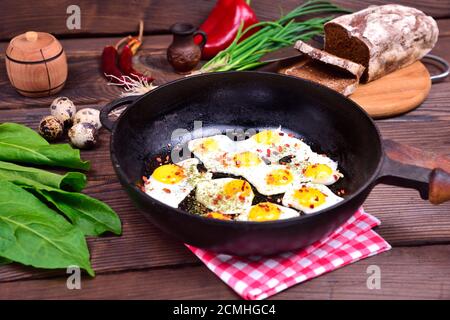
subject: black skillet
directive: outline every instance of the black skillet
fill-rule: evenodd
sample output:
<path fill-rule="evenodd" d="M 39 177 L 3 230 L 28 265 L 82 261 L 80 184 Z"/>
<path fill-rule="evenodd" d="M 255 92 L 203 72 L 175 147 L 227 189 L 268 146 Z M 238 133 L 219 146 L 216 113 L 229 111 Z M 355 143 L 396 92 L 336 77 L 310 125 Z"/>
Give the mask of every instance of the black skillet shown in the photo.
<path fill-rule="evenodd" d="M 382 141 L 380 134 L 371 118 L 353 101 L 321 85 L 289 76 L 262 72 L 228 72 L 193 76 L 166 84 L 140 97 L 126 97 L 110 103 L 102 109 L 101 118 L 104 127 L 111 131 L 111 159 L 118 177 L 125 190 L 136 205 L 154 224 L 185 243 L 219 252 L 238 255 L 254 255 L 269 254 L 301 248 L 325 236 L 344 222 L 361 206 L 375 184 L 382 182 L 417 188 L 424 198 L 436 204 L 450 199 L 450 161 L 445 156 L 441 157 L 389 141 Z M 167 146 L 183 145 L 193 131 L 195 121 L 201 121 L 205 136 L 212 129 L 256 129 L 281 127 L 310 143 L 315 151 L 324 152 L 337 161 L 345 175 L 340 184 L 346 191 L 345 200 L 338 204 L 323 211 L 290 219 L 270 222 L 249 222 L 223 221 L 203 217 L 170 207 L 146 195 L 137 185 L 144 174 L 148 174 L 151 161 L 156 155 L 167 154 Z M 125 105 L 129 105 L 115 123 L 107 117 L 111 111 Z"/>

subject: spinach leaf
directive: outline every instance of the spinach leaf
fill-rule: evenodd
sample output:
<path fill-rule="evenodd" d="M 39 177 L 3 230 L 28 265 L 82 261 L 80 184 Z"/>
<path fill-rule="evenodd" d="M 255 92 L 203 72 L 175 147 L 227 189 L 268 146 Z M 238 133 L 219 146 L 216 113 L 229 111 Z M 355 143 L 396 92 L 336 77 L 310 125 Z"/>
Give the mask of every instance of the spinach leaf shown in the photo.
<path fill-rule="evenodd" d="M 86 177 L 83 173 L 77 172 L 69 172 L 64 175 L 60 175 L 43 170 L 30 167 L 26 167 L 6 162 L 0 161 L 0 178 L 10 181 L 20 180 L 20 178 L 26 178 L 51 187 L 76 191 L 80 191 L 86 186 Z"/>
<path fill-rule="evenodd" d="M 41 197 L 55 206 L 59 210 L 66 215 L 69 219 L 76 227 L 80 228 L 85 235 L 97 236 L 107 231 L 110 231 L 116 234 L 121 234 L 121 223 L 116 213 L 107 205 L 100 201 L 81 193 L 71 192 L 66 191 L 46 185 L 22 175 L 16 175 L 6 174 L 0 170 L 0 179 L 4 179 L 28 190 Z"/>
<path fill-rule="evenodd" d="M 28 163 L 40 165 L 46 165 L 66 167 L 71 168 L 88 170 L 90 166 L 89 162 L 80 160 L 80 150 L 74 149 L 68 144 L 57 144 L 51 145 L 37 133 L 28 127 L 14 123 L 5 123 L 0 125 L 0 160 L 22 163 Z"/>
<path fill-rule="evenodd" d="M 121 223 L 119 218 L 115 212 L 106 204 L 98 200 L 81 193 L 70 192 L 49 188 L 32 188 L 35 192 L 39 194 L 56 207 L 60 211 L 64 213 L 74 225 L 81 229 L 85 235 L 97 236 L 102 234 L 107 231 L 110 231 L 118 235 L 121 235 Z"/>
<path fill-rule="evenodd" d="M 62 217 L 48 207 L 27 191 L 5 180 L 0 180 L 0 257 L 34 267 L 51 269 L 60 268 L 65 268 L 71 265 L 76 265 L 87 271 L 89 275 L 94 276 L 94 272 L 89 261 L 89 253 L 85 238 L 80 229 L 74 227 Z"/>

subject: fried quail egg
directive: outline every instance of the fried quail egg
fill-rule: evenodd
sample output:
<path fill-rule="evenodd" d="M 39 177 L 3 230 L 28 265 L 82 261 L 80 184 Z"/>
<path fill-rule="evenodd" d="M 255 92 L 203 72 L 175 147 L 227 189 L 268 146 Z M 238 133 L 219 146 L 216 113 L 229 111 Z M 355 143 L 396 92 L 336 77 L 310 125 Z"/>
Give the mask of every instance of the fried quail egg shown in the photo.
<path fill-rule="evenodd" d="M 237 220 L 244 221 L 253 221 L 257 222 L 270 221 L 285 219 L 297 217 L 301 214 L 298 211 L 279 205 L 269 202 L 261 202 L 251 207 L 247 212 L 242 214 L 237 217 Z"/>
<path fill-rule="evenodd" d="M 239 150 L 255 152 L 259 154 L 267 163 L 275 164 L 281 159 L 287 156 L 294 156 L 300 160 L 305 158 L 312 152 L 310 147 L 298 138 L 293 137 L 293 135 L 282 131 L 281 128 L 274 130 L 265 130 L 260 132 L 245 140 L 237 142 L 237 146 Z"/>
<path fill-rule="evenodd" d="M 294 161 L 294 162 L 286 165 L 296 174 L 300 176 L 300 180 L 304 182 L 310 182 L 319 184 L 330 185 L 334 183 L 338 180 L 344 176 L 338 169 L 338 163 L 326 156 L 315 153 L 312 153 L 308 158 L 301 162 Z"/>
<path fill-rule="evenodd" d="M 290 189 L 283 195 L 282 204 L 285 206 L 294 208 L 302 211 L 307 214 L 319 211 L 329 207 L 343 200 L 344 199 L 336 195 L 327 187 L 320 184 L 306 183 L 302 183 Z"/>
<path fill-rule="evenodd" d="M 235 143 L 225 135 L 215 135 L 210 137 L 195 139 L 188 142 L 188 147 L 191 152 L 203 163 L 208 170 L 215 172 L 222 166 L 221 162 L 226 155 L 230 152 L 235 151 Z"/>
<path fill-rule="evenodd" d="M 249 151 L 243 151 L 241 152 L 235 152 L 223 154 L 220 158 L 220 160 L 213 169 L 216 173 L 217 172 L 232 174 L 238 176 L 244 176 L 247 172 L 257 170 L 262 167 L 267 166 L 257 153 Z"/>
<path fill-rule="evenodd" d="M 245 178 L 263 195 L 271 195 L 280 194 L 286 192 L 289 188 L 295 181 L 294 176 L 291 170 L 285 166 L 279 165 L 267 165 L 257 169 L 249 171 L 243 174 L 244 178 Z"/>
<path fill-rule="evenodd" d="M 191 158 L 179 162 L 176 164 L 165 164 L 160 166 L 155 169 L 150 177 L 144 182 L 144 189 L 147 194 L 153 198 L 162 202 L 172 207 L 177 208 L 180 203 L 195 187 L 200 181 L 207 179 L 211 179 L 211 173 L 202 173 L 198 171 L 197 166 L 199 163 L 199 159 Z"/>
<path fill-rule="evenodd" d="M 196 188 L 196 200 L 214 212 L 219 212 L 223 214 L 233 214 L 246 212 L 250 207 L 254 198 L 254 194 L 250 185 L 247 181 L 238 179 L 228 178 L 222 178 L 220 179 L 208 180 L 199 182 Z"/>

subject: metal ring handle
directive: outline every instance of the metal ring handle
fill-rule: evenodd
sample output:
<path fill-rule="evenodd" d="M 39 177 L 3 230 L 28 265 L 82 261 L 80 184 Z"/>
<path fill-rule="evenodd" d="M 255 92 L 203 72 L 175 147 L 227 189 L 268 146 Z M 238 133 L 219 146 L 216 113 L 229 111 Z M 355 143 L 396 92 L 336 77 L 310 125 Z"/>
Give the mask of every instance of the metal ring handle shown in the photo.
<path fill-rule="evenodd" d="M 444 59 L 440 57 L 435 55 L 427 54 L 423 59 L 428 61 L 437 66 L 441 69 L 444 70 L 439 74 L 430 76 L 432 83 L 436 83 L 441 81 L 445 79 L 449 74 L 450 70 L 450 66 L 448 62 Z"/>
<path fill-rule="evenodd" d="M 100 122 L 102 123 L 103 127 L 110 131 L 113 129 L 115 122 L 109 119 L 109 114 L 114 110 L 124 105 L 127 105 L 132 103 L 141 96 L 128 96 L 115 100 L 108 104 L 103 107 L 100 111 Z"/>

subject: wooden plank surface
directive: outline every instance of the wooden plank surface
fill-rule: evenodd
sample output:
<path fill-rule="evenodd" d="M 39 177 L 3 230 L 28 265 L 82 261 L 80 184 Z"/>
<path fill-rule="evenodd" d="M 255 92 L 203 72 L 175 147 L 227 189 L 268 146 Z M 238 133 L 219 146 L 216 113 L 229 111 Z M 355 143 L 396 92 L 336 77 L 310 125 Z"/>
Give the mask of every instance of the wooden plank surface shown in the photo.
<path fill-rule="evenodd" d="M 113 297 L 180 298 L 235 298 L 234 294 L 202 266 L 200 262 L 179 243 L 164 234 L 146 221 L 134 207 L 121 188 L 110 165 L 108 148 L 109 134 L 104 129 L 101 134 L 101 146 L 96 150 L 83 152 L 83 157 L 93 162 L 93 168 L 89 175 L 88 194 L 107 202 L 119 213 L 124 225 L 123 237 L 104 237 L 89 240 L 93 265 L 99 276 L 94 280 L 88 281 L 84 290 L 70 292 L 67 297 Z M 395 297 L 396 290 L 404 297 L 448 298 L 449 277 L 444 268 L 450 245 L 431 246 L 426 244 L 450 244 L 450 204 L 432 206 L 421 200 L 415 191 L 380 185 L 376 187 L 365 204 L 366 210 L 382 219 L 382 225 L 377 231 L 394 246 L 393 251 L 361 262 L 304 284 L 279 295 L 280 298 L 319 298 L 386 297 Z M 418 109 L 400 117 L 377 121 L 383 136 L 431 151 L 450 153 L 450 113 L 448 107 L 450 100 L 450 80 L 432 86 L 429 97 Z M 119 39 L 115 37 L 96 39 L 68 39 L 63 42 L 69 57 L 69 81 L 61 94 L 69 96 L 80 106 L 98 107 L 119 96 L 119 89 L 107 85 L 98 70 L 98 58 L 103 46 Z M 42 271 L 13 264 L 0 267 L 0 298 L 27 297 L 37 297 L 38 287 L 47 286 L 47 298 L 61 296 L 60 286 L 65 282 L 64 271 Z M 32 99 L 20 97 L 11 88 L 5 74 L 3 56 L 0 56 L 0 122 L 13 121 L 36 127 L 41 117 L 48 113 L 48 106 L 53 98 Z M 163 54 L 170 40 L 168 36 L 146 37 L 141 60 L 165 70 Z M 382 293 L 353 287 L 366 281 L 365 266 L 372 263 L 378 264 L 387 272 L 389 280 Z M 441 38 L 434 51 L 450 61 L 450 24 L 447 19 L 439 23 L 448 29 L 441 29 Z M 407 267 L 408 273 L 419 272 L 408 285 L 401 285 L 407 280 L 402 273 Z M 161 71 L 159 78 L 164 81 L 172 77 Z M 427 281 L 420 280 L 420 275 L 426 275 Z M 179 290 L 173 291 L 176 283 L 180 284 Z M 2 42 L 0 52 L 6 46 Z M 138 284 L 147 283 L 141 288 Z M 422 290 L 425 281 L 426 290 Z"/>
<path fill-rule="evenodd" d="M 414 248 L 399 248 L 361 261 L 291 288 L 269 299 L 389 299 L 450 299 L 450 246 L 427 246 Z M 16 299 L 26 293 L 25 298 L 30 299 L 237 299 L 237 295 L 211 272 L 205 272 L 205 266 L 182 266 L 182 267 L 123 272 L 100 275 L 93 280 L 83 276 L 80 290 L 67 290 L 65 277 L 17 282 L 1 283 L 0 299 Z M 381 289 L 368 290 L 366 283 L 368 277 L 367 267 L 372 265 L 380 266 L 381 275 Z"/>
<path fill-rule="evenodd" d="M 147 33 L 168 32 L 169 26 L 176 22 L 188 22 L 198 26 L 204 21 L 215 4 L 216 0 L 198 0 L 190 1 L 168 0 L 119 1 L 85 0 L 80 0 L 75 3 L 69 0 L 56 1 L 48 0 L 40 0 L 38 6 L 32 5 L 27 0 L 3 0 L 1 8 L 8 8 L 0 11 L 0 16 L 2 23 L 0 27 L 0 40 L 9 39 L 15 35 L 31 30 L 51 32 L 57 35 L 70 36 L 88 36 L 106 34 L 127 34 L 136 30 L 139 19 L 143 19 L 145 23 L 145 29 Z M 252 6 L 260 21 L 277 19 L 282 12 L 286 13 L 299 5 L 303 1 L 293 0 L 283 0 L 276 3 L 269 1 L 253 1 Z M 412 0 L 402 0 L 394 2 L 406 5 L 413 6 L 433 16 L 442 18 L 450 17 L 450 0 L 430 0 L 423 2 L 419 2 Z M 67 8 L 74 4 L 78 5 L 81 13 L 81 28 L 77 30 L 68 30 L 66 23 L 68 17 Z M 335 0 L 334 3 L 353 10 L 360 10 L 371 4 L 379 5 L 388 3 L 387 1 L 381 0 L 360 1 L 356 0 Z"/>

